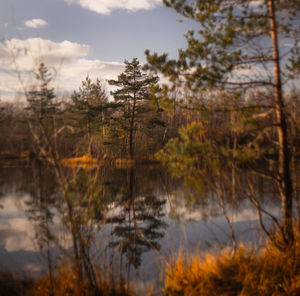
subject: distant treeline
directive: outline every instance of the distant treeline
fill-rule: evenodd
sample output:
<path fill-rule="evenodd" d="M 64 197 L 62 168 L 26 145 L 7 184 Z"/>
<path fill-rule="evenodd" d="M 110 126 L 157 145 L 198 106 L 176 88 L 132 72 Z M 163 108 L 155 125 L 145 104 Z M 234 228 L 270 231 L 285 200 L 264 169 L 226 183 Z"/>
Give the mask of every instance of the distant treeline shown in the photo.
<path fill-rule="evenodd" d="M 157 77 L 148 75 L 143 72 L 138 61 L 134 58 L 131 62 L 125 61 L 126 69 L 116 80 L 109 80 L 109 84 L 119 86 L 118 90 L 111 93 L 114 99 L 110 99 L 102 83 L 98 80 L 92 81 L 88 76 L 82 81 L 82 85 L 68 98 L 61 99 L 56 97 L 55 90 L 50 87 L 51 75 L 45 65 L 41 64 L 36 74 L 37 82 L 36 87 L 26 93 L 26 102 L 22 103 L 6 102 L 0 102 L 0 151 L 2 157 L 38 156 L 43 139 L 41 125 L 49 141 L 44 145 L 46 150 L 49 143 L 53 144 L 61 157 L 74 157 L 88 154 L 96 158 L 119 157 L 130 157 L 151 158 L 172 139 L 189 132 L 191 137 L 195 136 L 193 129 L 197 125 L 201 130 L 201 142 L 212 141 L 215 145 L 237 150 L 239 146 L 246 147 L 251 145 L 252 151 L 275 158 L 278 151 L 273 141 L 277 141 L 275 111 L 272 94 L 263 91 L 257 91 L 245 94 L 220 92 L 204 92 L 193 98 L 187 93 L 185 99 L 182 91 L 169 93 L 168 97 L 162 96 Z M 291 142 L 294 148 L 299 147 L 300 141 L 299 131 L 300 97 L 298 93 L 290 93 L 285 99 L 288 113 Z M 294 154 L 299 158 L 299 151 Z M 180 127 L 185 126 L 185 131 Z M 244 150 L 243 155 L 248 151 Z"/>

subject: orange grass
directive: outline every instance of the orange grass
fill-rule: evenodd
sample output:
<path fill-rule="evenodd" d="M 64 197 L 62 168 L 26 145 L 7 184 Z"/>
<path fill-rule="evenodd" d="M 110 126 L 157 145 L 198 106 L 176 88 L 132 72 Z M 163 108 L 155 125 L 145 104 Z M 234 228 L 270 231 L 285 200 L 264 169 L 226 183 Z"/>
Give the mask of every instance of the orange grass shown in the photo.
<path fill-rule="evenodd" d="M 97 159 L 92 157 L 89 155 L 84 155 L 80 157 L 78 157 L 63 159 L 63 162 L 70 163 L 94 163 L 98 161 Z"/>
<path fill-rule="evenodd" d="M 173 295 L 194 296 L 257 296 L 279 296 L 283 295 L 294 296 L 300 295 L 300 238 L 299 231 L 297 231 L 295 244 L 290 252 L 281 252 L 268 241 L 261 251 L 247 249 L 241 245 L 235 255 L 228 251 L 223 251 L 216 255 L 208 254 L 201 258 L 200 256 L 190 256 L 186 258 L 180 253 L 175 261 L 167 266 L 164 294 L 169 296 Z"/>
<path fill-rule="evenodd" d="M 99 163 L 98 159 L 94 158 L 89 155 L 84 155 L 80 157 L 69 158 L 63 159 L 62 162 L 64 166 L 73 167 L 73 168 L 76 167 L 88 168 L 92 168 Z"/>
<path fill-rule="evenodd" d="M 73 269 L 65 265 L 61 265 L 57 270 L 52 281 L 52 286 L 49 275 L 39 278 L 31 288 L 27 290 L 26 296 L 72 296 L 93 296 L 97 295 L 106 296 L 130 296 L 134 294 L 130 293 L 123 283 L 118 284 L 114 282 L 110 282 L 106 279 L 101 276 L 99 272 L 96 272 L 97 282 L 97 287 L 92 287 L 86 279 L 80 279 L 74 268 Z"/>

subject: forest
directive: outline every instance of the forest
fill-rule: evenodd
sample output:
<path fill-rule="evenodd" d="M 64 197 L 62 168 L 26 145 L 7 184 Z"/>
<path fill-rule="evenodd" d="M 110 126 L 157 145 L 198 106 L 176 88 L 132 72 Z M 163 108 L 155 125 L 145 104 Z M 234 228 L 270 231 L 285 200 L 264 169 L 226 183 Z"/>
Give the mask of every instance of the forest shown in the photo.
<path fill-rule="evenodd" d="M 97 80 L 82 76 L 82 82 L 69 97 L 60 97 L 52 85 L 53 75 L 50 66 L 42 63 L 33 71 L 35 78 L 34 88 L 23 89 L 25 103 L 0 102 L 0 154 L 1 164 L 26 163 L 32 165 L 37 184 L 31 188 L 33 199 L 26 203 L 30 208 L 29 217 L 37 226 L 37 242 L 45 253 L 47 272 L 38 278 L 21 280 L 4 271 L 0 275 L 0 295 L 85 295 L 135 295 L 140 293 L 129 277 L 142 265 L 143 254 L 155 250 L 159 255 L 164 236 L 172 215 L 178 219 L 179 213 L 203 207 L 209 217 L 208 206 L 214 206 L 226 222 L 229 239 L 225 247 L 210 247 L 206 251 L 190 253 L 180 248 L 170 256 L 162 268 L 163 280 L 147 288 L 148 295 L 299 295 L 300 291 L 300 148 L 300 95 L 299 84 L 300 62 L 299 1 L 267 0 L 263 1 L 199 0 L 163 0 L 164 4 L 185 18 L 199 24 L 199 31 L 188 31 L 186 35 L 187 49 L 179 49 L 177 60 L 167 55 L 144 50 L 147 61 L 143 66 L 136 57 L 124 61 L 124 71 L 115 79 L 101 80 L 101 71 Z M 260 245 L 246 245 L 239 237 L 235 218 L 246 200 L 252 207 L 263 239 Z M 57 216 L 69 234 L 72 247 L 68 257 L 64 252 L 58 261 L 53 248 L 63 249 L 54 230 Z M 104 241 L 100 234 L 107 226 L 111 225 L 114 239 L 107 244 L 112 252 L 111 257 L 96 261 L 95 241 Z M 174 200 L 159 197 L 154 185 L 157 181 L 163 189 L 159 196 L 173 196 Z M 276 202 L 279 211 L 265 207 L 268 199 Z M 170 204 L 170 217 L 165 217 L 164 208 Z M 288 48 L 281 46 L 286 40 L 294 45 Z M 116 260 L 116 249 L 121 254 L 120 261 Z M 14 288 L 4 283 L 8 277 Z M 162 83 L 160 77 L 168 78 L 168 82 Z M 113 89 L 109 94 L 106 83 Z"/>

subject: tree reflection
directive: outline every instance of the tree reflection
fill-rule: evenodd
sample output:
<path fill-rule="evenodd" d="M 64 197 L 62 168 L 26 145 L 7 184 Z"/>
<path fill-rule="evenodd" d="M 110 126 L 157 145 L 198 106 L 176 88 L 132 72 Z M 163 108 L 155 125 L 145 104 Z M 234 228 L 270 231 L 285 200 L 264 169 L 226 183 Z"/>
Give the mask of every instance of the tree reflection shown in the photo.
<path fill-rule="evenodd" d="M 36 232 L 35 237 L 40 250 L 45 250 L 50 283 L 50 294 L 52 294 L 53 288 L 53 270 L 54 266 L 53 257 L 51 253 L 51 248 L 56 238 L 54 234 L 51 230 L 51 226 L 53 226 L 54 213 L 56 201 L 55 197 L 57 193 L 56 191 L 57 187 L 50 170 L 46 168 L 44 164 L 41 161 L 37 160 L 33 162 L 33 173 L 30 194 L 31 192 L 31 198 L 26 203 L 28 207 L 27 213 L 30 220 L 34 222 Z"/>
<path fill-rule="evenodd" d="M 158 198 L 157 196 L 144 194 L 137 190 L 138 185 L 135 167 L 131 168 L 127 173 L 127 177 L 122 187 L 122 193 L 116 196 L 116 200 L 115 205 L 119 212 L 108 220 L 114 225 L 113 234 L 116 238 L 110 245 L 113 247 L 118 247 L 121 254 L 125 254 L 127 259 L 127 264 L 128 270 L 132 264 L 137 269 L 141 264 L 141 257 L 143 253 L 153 249 L 159 250 L 160 248 L 159 240 L 164 236 L 164 230 L 167 225 L 163 219 L 164 216 L 163 207 L 166 201 Z"/>
<path fill-rule="evenodd" d="M 102 249 L 108 247 L 119 251 L 121 258 L 126 255 L 126 263 L 129 279 L 129 271 L 131 266 L 138 268 L 142 262 L 142 254 L 152 249 L 159 250 L 161 246 L 159 242 L 162 238 L 167 225 L 164 221 L 164 210 L 165 200 L 152 193 L 156 191 L 157 174 L 149 174 L 140 175 L 135 168 L 124 170 L 118 170 L 103 166 L 93 169 L 66 169 L 65 175 L 68 179 L 68 189 L 62 192 L 49 167 L 44 167 L 40 161 L 33 165 L 34 179 L 30 200 L 27 204 L 29 218 L 34 221 L 37 241 L 41 249 L 46 250 L 47 254 L 50 281 L 52 281 L 54 265 L 50 252 L 52 247 L 57 246 L 62 252 L 55 264 L 63 264 L 71 259 L 79 282 L 87 280 L 90 286 L 97 292 L 99 285 L 97 273 L 100 267 L 103 271 L 107 259 L 96 253 L 100 244 Z M 60 225 L 69 233 L 72 247 L 68 250 L 64 248 L 63 242 L 58 234 L 53 232 L 54 227 L 53 220 L 59 221 Z M 113 241 L 106 241 L 102 235 L 101 228 L 112 226 L 112 235 Z"/>
<path fill-rule="evenodd" d="M 192 219 L 215 218 L 222 215 L 222 209 L 218 208 L 218 195 L 222 197 L 223 208 L 235 224 L 240 213 L 251 206 L 247 197 L 247 183 L 249 179 L 255 190 L 255 197 L 259 202 L 261 207 L 274 208 L 280 203 L 272 182 L 261 178 L 259 175 L 246 172 L 235 174 L 235 189 L 232 183 L 233 173 L 229 170 L 225 170 L 216 175 L 207 173 L 201 192 L 183 190 L 180 184 L 180 180 L 175 181 L 159 167 L 149 167 L 140 166 L 123 169 L 116 169 L 109 166 L 104 166 L 89 168 L 64 168 L 64 175 L 68 182 L 68 186 L 63 190 L 52 167 L 40 161 L 32 161 L 32 169 L 23 170 L 21 174 L 16 174 L 16 168 L 10 169 L 13 174 L 9 177 L 3 174 L 6 178 L 0 191 L 6 192 L 10 179 L 16 176 L 14 186 L 18 192 L 29 193 L 27 200 L 27 214 L 35 227 L 37 244 L 46 256 L 46 265 L 49 271 L 48 281 L 53 281 L 56 288 L 59 284 L 57 275 L 62 267 L 66 266 L 66 273 L 60 274 L 76 274 L 75 281 L 78 287 L 83 286 L 100 295 L 101 280 L 98 274 L 112 282 L 117 283 L 118 269 L 122 279 L 131 279 L 130 272 L 142 266 L 144 254 L 152 250 L 159 250 L 167 226 L 165 214 L 169 214 L 170 219 L 171 209 L 182 213 L 183 220 Z M 178 194 L 171 194 L 168 205 L 166 205 L 165 195 L 175 190 Z M 183 195 L 196 197 L 184 200 Z M 241 235 L 237 233 L 238 241 Z M 226 227 L 225 231 L 231 230 Z"/>

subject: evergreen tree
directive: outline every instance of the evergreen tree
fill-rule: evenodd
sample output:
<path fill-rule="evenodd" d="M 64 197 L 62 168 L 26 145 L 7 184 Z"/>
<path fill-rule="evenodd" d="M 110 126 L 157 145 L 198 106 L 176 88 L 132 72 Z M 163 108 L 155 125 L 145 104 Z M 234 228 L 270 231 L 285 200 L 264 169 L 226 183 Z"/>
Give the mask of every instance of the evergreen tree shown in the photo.
<path fill-rule="evenodd" d="M 52 77 L 47 68 L 42 62 L 39 68 L 35 75 L 38 83 L 37 88 L 29 91 L 27 100 L 33 113 L 37 115 L 38 120 L 42 121 L 46 118 L 48 118 L 54 114 L 56 110 L 55 107 L 57 106 L 54 102 L 55 96 L 54 92 L 54 88 L 49 88 L 49 84 L 52 79 Z"/>
<path fill-rule="evenodd" d="M 106 111 L 108 107 L 108 97 L 101 83 L 98 79 L 94 82 L 87 76 L 85 80 L 82 81 L 82 85 L 79 90 L 74 92 L 71 99 L 72 101 L 69 109 L 71 116 L 70 116 L 72 123 L 79 130 L 78 135 L 83 137 L 84 141 L 88 143 L 88 154 L 92 154 L 93 140 L 93 135 L 100 135 L 103 141 L 105 130 Z"/>
<path fill-rule="evenodd" d="M 29 105 L 27 109 L 31 111 L 31 118 L 30 122 L 31 132 L 36 139 L 35 143 L 36 141 L 38 151 L 45 150 L 49 150 L 51 145 L 55 146 L 55 118 L 59 110 L 59 103 L 55 101 L 56 97 L 54 93 L 54 88 L 50 88 L 49 85 L 52 79 L 52 76 L 45 65 L 41 63 L 39 68 L 35 74 L 37 82 L 37 86 L 26 94 L 27 101 Z"/>
<path fill-rule="evenodd" d="M 223 91 L 227 96 L 234 91 L 238 91 L 246 97 L 255 89 L 264 89 L 274 94 L 272 104 L 269 109 L 274 112 L 277 140 L 278 166 L 270 174 L 277 183 L 282 202 L 282 229 L 284 240 L 288 246 L 293 242 L 293 201 L 295 194 L 292 177 L 292 151 L 289 138 L 288 115 L 284 97 L 284 78 L 294 79 L 299 71 L 299 27 L 296 20 L 298 10 L 296 5 L 287 5 L 286 1 L 276 0 L 257 1 L 253 0 L 240 0 L 236 1 L 226 0 L 163 0 L 166 5 L 173 8 L 181 15 L 200 24 L 197 32 L 191 30 L 186 35 L 188 46 L 186 50 L 179 50 L 179 56 L 177 60 L 168 59 L 167 54 L 162 55 L 146 53 L 148 61 L 148 69 L 161 72 L 171 80 L 173 90 L 178 87 L 188 89 L 193 108 L 204 109 L 203 105 L 198 99 L 204 92 Z M 185 160 L 191 160 L 191 153 L 204 152 L 211 153 L 212 148 L 217 149 L 219 154 L 225 156 L 223 146 L 219 149 L 210 142 L 203 143 L 201 136 L 204 132 L 204 127 L 200 124 L 192 124 L 181 131 L 181 140 L 176 140 L 169 144 L 168 151 L 168 158 L 174 166 L 178 165 L 178 158 L 174 154 L 181 153 L 185 168 L 190 167 Z M 294 43 L 288 54 L 288 60 L 280 53 L 279 42 L 287 40 Z M 248 152 L 255 146 L 250 153 L 254 154 L 257 146 L 248 142 L 246 146 Z M 227 109 L 240 111 L 245 108 L 240 109 L 232 104 Z M 253 123 L 255 118 L 251 113 L 248 119 Z M 257 132 L 257 138 L 261 138 L 261 133 Z M 182 168 L 181 173 L 190 171 Z"/>
<path fill-rule="evenodd" d="M 122 107 L 121 116 L 118 118 L 119 126 L 123 134 L 121 137 L 128 139 L 128 148 L 130 157 L 133 158 L 135 154 L 134 146 L 135 144 L 134 140 L 138 126 L 146 128 L 147 126 L 147 113 L 151 112 L 150 103 L 150 89 L 153 84 L 157 83 L 159 77 L 146 74 L 144 74 L 138 61 L 135 57 L 131 62 L 125 61 L 125 71 L 118 76 L 118 80 L 110 80 L 107 82 L 111 85 L 119 87 L 117 90 L 112 92 L 113 97 L 117 103 L 121 103 Z M 148 127 L 151 129 L 155 126 L 153 125 Z"/>

